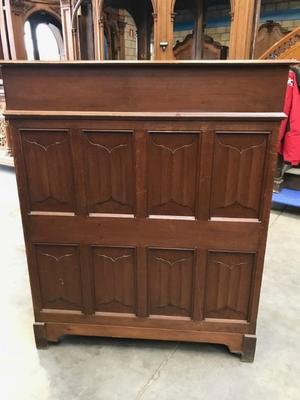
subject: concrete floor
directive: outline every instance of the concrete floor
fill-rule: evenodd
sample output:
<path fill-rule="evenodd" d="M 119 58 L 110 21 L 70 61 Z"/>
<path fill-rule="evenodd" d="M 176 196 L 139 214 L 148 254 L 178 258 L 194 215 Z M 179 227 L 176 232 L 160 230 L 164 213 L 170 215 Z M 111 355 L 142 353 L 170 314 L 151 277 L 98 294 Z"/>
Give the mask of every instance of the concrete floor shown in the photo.
<path fill-rule="evenodd" d="M 0 397 L 4 400 L 175 400 L 296 400 L 300 398 L 300 210 L 284 208 L 272 212 L 257 333 L 258 340 L 255 364 L 243 364 L 223 346 L 150 341 L 141 341 L 78 337 L 65 338 L 57 345 L 51 345 L 48 350 L 36 351 L 32 329 L 33 315 L 16 189 L 15 176 L 12 170 L 0 168 L 0 221 L 1 231 L 0 252 L 1 256 L 0 309 L 1 322 L 0 335 Z"/>

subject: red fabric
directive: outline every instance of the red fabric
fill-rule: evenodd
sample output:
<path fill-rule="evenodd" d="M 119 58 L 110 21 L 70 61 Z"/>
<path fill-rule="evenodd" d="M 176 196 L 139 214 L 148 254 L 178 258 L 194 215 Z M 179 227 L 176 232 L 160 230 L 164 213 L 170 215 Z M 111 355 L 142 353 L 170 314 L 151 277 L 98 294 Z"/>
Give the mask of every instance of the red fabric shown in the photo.
<path fill-rule="evenodd" d="M 288 117 L 282 121 L 280 128 L 279 137 L 278 149 L 279 153 L 283 155 L 284 161 L 291 163 L 292 165 L 296 165 L 300 164 L 300 91 L 298 86 L 295 72 L 289 71 L 288 82 L 285 100 L 284 108 L 284 112 Z"/>

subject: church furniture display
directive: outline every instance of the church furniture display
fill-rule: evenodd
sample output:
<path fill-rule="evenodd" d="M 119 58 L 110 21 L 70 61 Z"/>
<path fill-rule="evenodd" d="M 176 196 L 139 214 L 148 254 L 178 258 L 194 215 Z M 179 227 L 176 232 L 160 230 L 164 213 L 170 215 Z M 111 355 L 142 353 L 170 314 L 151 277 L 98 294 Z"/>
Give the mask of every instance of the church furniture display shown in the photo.
<path fill-rule="evenodd" d="M 6 96 L 6 117 L 9 122 L 13 140 L 17 178 L 35 317 L 34 330 L 37 346 L 41 348 L 65 335 L 85 335 L 214 343 L 226 345 L 231 352 L 241 354 L 243 361 L 253 361 L 256 341 L 256 325 L 276 159 L 276 145 L 279 123 L 284 117 L 282 110 L 288 70 L 287 61 L 247 61 L 243 62 L 205 61 L 199 62 L 153 62 L 131 63 L 72 62 L 66 63 L 2 62 L 2 73 Z"/>
<path fill-rule="evenodd" d="M 278 42 L 291 32 L 283 27 L 280 23 L 269 20 L 262 24 L 259 28 L 256 36 L 254 52 L 253 57 L 254 59 L 258 59 L 270 49 L 274 44 Z"/>
<path fill-rule="evenodd" d="M 202 51 L 206 47 L 204 34 L 207 14 L 220 8 L 228 20 L 230 27 L 229 59 L 245 59 L 252 58 L 260 11 L 260 0 L 99 0 L 3 0 L 0 4 L 0 56 L 6 60 L 23 60 L 28 59 L 28 50 L 25 45 L 24 30 L 26 23 L 30 22 L 34 59 L 40 59 L 39 50 L 36 41 L 36 22 L 40 19 L 51 28 L 57 40 L 60 59 L 71 60 L 93 59 L 97 60 L 114 59 L 124 59 L 125 52 L 124 43 L 124 30 L 126 26 L 124 19 L 124 12 L 128 13 L 134 21 L 136 36 L 136 55 L 138 59 L 174 60 L 173 48 L 174 44 L 174 25 L 180 16 L 189 14 L 193 32 L 193 48 L 192 59 L 203 59 Z"/>
<path fill-rule="evenodd" d="M 228 47 L 224 46 L 217 42 L 213 40 L 213 38 L 207 35 L 204 35 L 203 46 L 203 60 L 226 60 L 228 53 Z M 175 60 L 193 60 L 193 34 L 188 34 L 182 42 L 178 41 L 173 49 Z"/>
<path fill-rule="evenodd" d="M 272 59 L 282 59 L 280 60 L 289 59 L 300 60 L 300 26 L 291 32 L 286 35 L 280 40 L 277 42 L 259 58 L 263 60 Z"/>

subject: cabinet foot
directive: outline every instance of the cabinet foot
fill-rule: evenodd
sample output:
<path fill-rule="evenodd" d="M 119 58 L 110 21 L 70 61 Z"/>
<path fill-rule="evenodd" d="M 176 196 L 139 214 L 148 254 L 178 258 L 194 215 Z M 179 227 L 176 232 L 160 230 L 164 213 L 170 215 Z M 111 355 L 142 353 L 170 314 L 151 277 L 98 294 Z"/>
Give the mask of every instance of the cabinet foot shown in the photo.
<path fill-rule="evenodd" d="M 37 349 L 47 349 L 48 347 L 48 342 L 46 332 L 46 328 L 45 323 L 39 323 L 37 322 L 33 324 L 34 335 L 35 337 L 35 341 Z"/>
<path fill-rule="evenodd" d="M 254 360 L 256 345 L 256 343 L 257 339 L 255 335 L 244 335 L 242 349 L 241 357 L 241 361 L 244 362 L 252 363 Z"/>

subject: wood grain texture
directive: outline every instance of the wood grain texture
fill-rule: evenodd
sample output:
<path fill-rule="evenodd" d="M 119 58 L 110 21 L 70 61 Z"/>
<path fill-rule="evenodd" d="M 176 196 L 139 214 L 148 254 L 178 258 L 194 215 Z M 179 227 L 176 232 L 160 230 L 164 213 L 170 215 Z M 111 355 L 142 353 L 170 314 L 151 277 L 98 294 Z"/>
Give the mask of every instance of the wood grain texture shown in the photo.
<path fill-rule="evenodd" d="M 205 303 L 205 317 L 210 318 L 244 320 L 248 320 L 249 302 L 251 292 L 254 258 L 254 254 L 222 252 L 209 252 L 207 266 L 205 292 L 206 290 Z"/>
<path fill-rule="evenodd" d="M 149 162 L 148 166 L 149 176 L 148 198 L 149 214 L 164 215 L 182 215 L 195 216 L 196 190 L 197 163 L 198 149 L 198 135 L 190 133 L 174 133 L 170 132 L 166 133 L 157 133 L 151 132 L 149 140 Z"/>
<path fill-rule="evenodd" d="M 93 275 L 95 302 L 95 310 L 99 312 L 132 313 L 136 313 L 136 258 L 134 249 L 129 248 L 92 246 L 92 253 Z"/>
<path fill-rule="evenodd" d="M 148 285 L 149 313 L 153 315 L 167 315 L 174 316 L 191 317 L 192 313 L 194 255 L 192 250 L 154 249 L 149 249 L 148 254 Z"/>
<path fill-rule="evenodd" d="M 37 344 L 56 341 L 64 334 L 78 334 L 220 343 L 226 344 L 232 351 L 243 355 L 243 359 L 252 361 L 254 356 L 254 340 L 272 191 L 272 180 L 276 158 L 276 139 L 281 113 L 287 70 L 286 64 L 220 63 L 148 64 L 41 64 L 39 69 L 32 63 L 24 64 L 5 64 L 3 75 L 8 97 L 8 113 L 14 145 L 18 186 L 35 315 Z M 30 86 L 32 96 L 22 96 Z M 111 90 L 118 85 L 120 91 Z"/>
<path fill-rule="evenodd" d="M 133 214 L 134 210 L 134 185 L 133 154 L 131 132 L 126 132 L 84 131 L 85 151 L 85 159 L 86 171 L 85 178 L 87 190 L 87 199 L 88 209 L 90 213 L 102 213 Z"/>
<path fill-rule="evenodd" d="M 4 82 L 6 96 L 7 110 L 16 110 L 99 111 L 120 112 L 130 111 L 139 112 L 191 112 L 195 111 L 200 112 L 269 112 L 282 111 L 286 82 L 286 63 L 275 63 L 271 66 L 267 63 L 195 63 L 191 62 L 181 63 L 116 63 L 97 63 L 51 64 L 51 68 L 46 64 L 5 64 L 2 68 L 6 78 Z M 272 68 L 272 80 L 276 85 L 270 83 L 270 72 Z M 30 93 L 25 102 L 23 93 Z M 78 101 L 78 92 L 84 100 Z M 58 76 L 63 84 L 57 85 Z M 89 79 L 81 79 L 83 74 Z M 243 92 L 243 101 L 239 100 Z M 49 92 L 49 87 L 56 88 Z M 249 91 L 250 86 L 256 89 Z M 119 90 L 111 90 L 112 86 Z M 34 85 L 31 84 L 34 75 Z M 182 85 L 177 84 L 182 81 Z"/>
<path fill-rule="evenodd" d="M 246 132 L 223 132 L 225 133 L 217 132 L 215 138 L 215 143 L 212 186 L 211 217 L 218 217 L 245 218 L 255 218 L 259 219 L 260 215 L 261 200 L 264 172 L 268 134 L 261 134 L 257 132 L 250 133 Z"/>
<path fill-rule="evenodd" d="M 50 309 L 81 310 L 82 306 L 81 277 L 79 256 L 79 252 L 76 246 L 52 245 L 36 245 L 35 247 L 42 298 L 43 308 Z"/>
<path fill-rule="evenodd" d="M 129 338 L 148 339 L 153 340 L 180 341 L 225 344 L 231 352 L 240 354 L 243 342 L 243 336 L 239 333 L 200 332 L 192 330 L 160 329 L 146 329 L 129 326 L 125 327 L 100 325 L 83 324 L 51 323 L 46 324 L 47 337 L 49 341 L 57 342 L 61 336 L 66 335 L 104 336 L 122 338 L 122 337 Z"/>
<path fill-rule="evenodd" d="M 30 131 L 26 130 L 21 131 L 22 145 L 28 187 L 29 207 L 30 210 L 65 211 L 74 211 L 74 184 L 72 160 L 69 137 L 68 132 L 42 129 Z"/>

